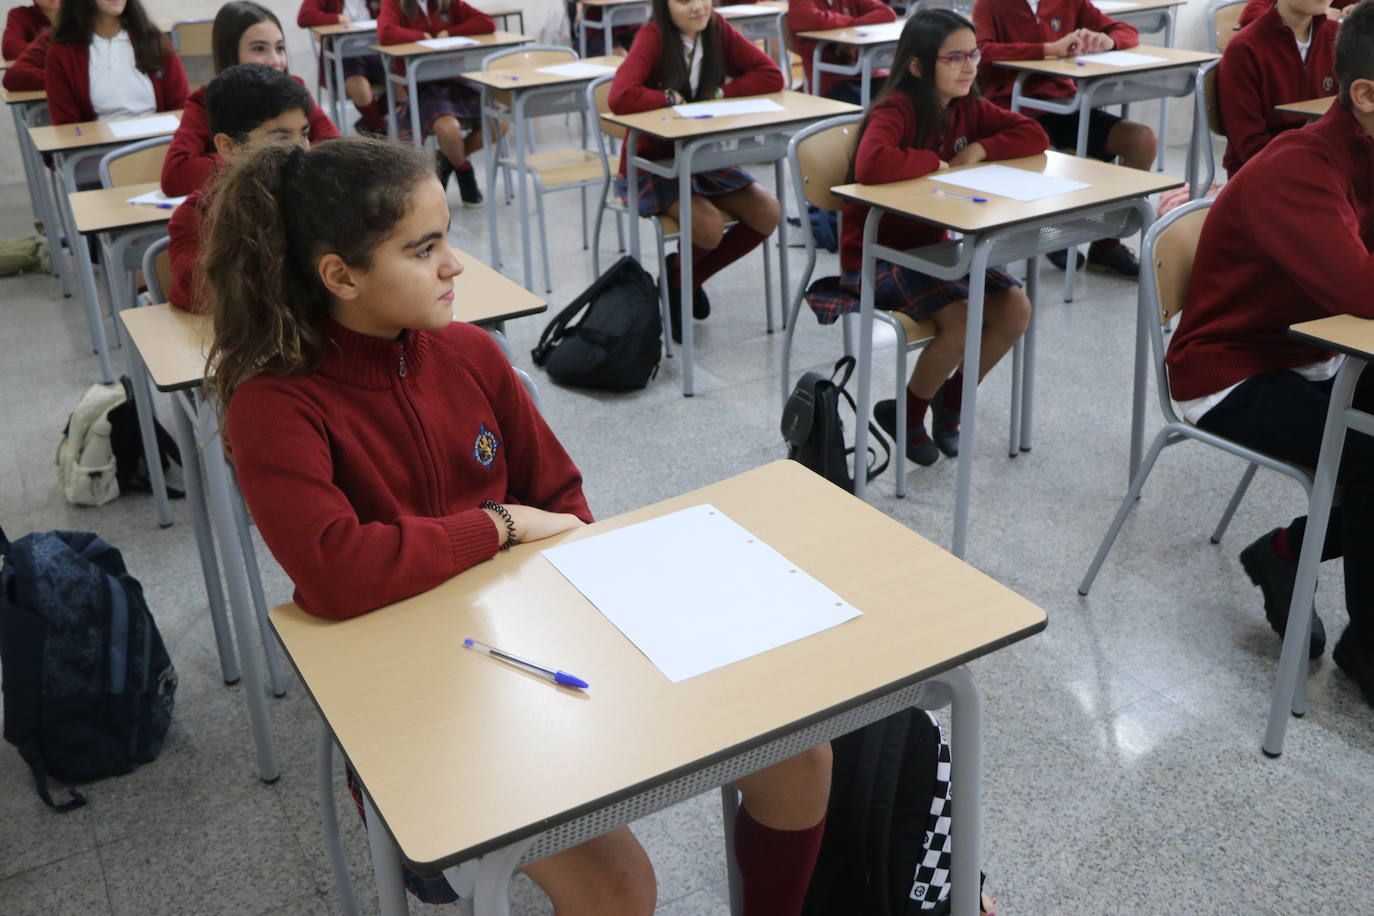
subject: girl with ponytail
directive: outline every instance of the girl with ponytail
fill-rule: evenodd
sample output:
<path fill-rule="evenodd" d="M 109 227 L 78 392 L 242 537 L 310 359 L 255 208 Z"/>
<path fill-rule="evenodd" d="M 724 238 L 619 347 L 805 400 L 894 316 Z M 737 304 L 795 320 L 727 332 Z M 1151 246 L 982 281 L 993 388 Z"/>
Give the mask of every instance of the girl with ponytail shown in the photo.
<path fill-rule="evenodd" d="M 539 540 L 591 521 L 578 470 L 538 412 L 502 352 L 482 329 L 453 320 L 454 279 L 464 269 L 447 242 L 450 210 L 430 162 L 415 148 L 362 138 L 343 138 L 305 150 L 277 144 L 246 150 L 227 167 L 213 192 L 200 275 L 215 327 L 206 373 L 226 410 L 225 429 L 244 496 L 271 551 L 295 584 L 295 601 L 308 612 L 337 619 L 355 616 L 432 588 L 515 542 Z M 818 845 L 829 788 L 830 758 L 828 744 L 739 780 L 744 799 L 735 841 L 745 878 L 746 914 L 798 914 Z M 624 827 L 524 867 L 530 878 L 550 895 L 557 913 L 649 916 L 656 894 L 652 866 L 630 830 Z M 453 901 L 447 882 L 407 872 L 407 886 L 424 901 Z"/>

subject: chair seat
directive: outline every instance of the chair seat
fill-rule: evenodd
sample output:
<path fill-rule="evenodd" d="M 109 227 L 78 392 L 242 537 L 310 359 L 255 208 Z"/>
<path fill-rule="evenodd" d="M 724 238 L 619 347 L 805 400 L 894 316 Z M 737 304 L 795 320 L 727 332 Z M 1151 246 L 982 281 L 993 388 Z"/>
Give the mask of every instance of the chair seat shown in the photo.
<path fill-rule="evenodd" d="M 888 313 L 900 324 L 905 334 L 906 341 L 908 345 L 935 337 L 936 325 L 928 319 L 915 319 L 902 312 L 894 311 Z"/>
<path fill-rule="evenodd" d="M 577 149 L 566 149 L 527 155 L 525 162 L 526 171 L 539 175 L 542 186 L 546 189 L 588 182 L 601 178 L 602 174 L 599 156 L 593 152 Z M 514 157 L 506 157 L 501 160 L 502 167 L 515 168 L 516 162 Z"/>

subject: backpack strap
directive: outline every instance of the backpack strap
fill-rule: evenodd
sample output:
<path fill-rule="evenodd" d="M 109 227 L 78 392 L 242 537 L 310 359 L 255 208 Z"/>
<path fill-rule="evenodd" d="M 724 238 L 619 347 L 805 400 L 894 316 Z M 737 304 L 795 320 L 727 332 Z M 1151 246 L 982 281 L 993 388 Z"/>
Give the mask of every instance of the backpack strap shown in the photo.
<path fill-rule="evenodd" d="M 616 279 L 617 274 L 625 268 L 625 260 L 634 261 L 629 255 L 625 255 L 592 283 L 587 289 L 556 315 L 544 329 L 536 346 L 530 353 L 536 366 L 543 366 L 552 350 L 560 343 L 567 331 L 568 326 L 580 311 L 600 295 L 604 288 Z"/>
<path fill-rule="evenodd" d="M 892 450 L 882 430 L 869 418 L 868 425 L 871 442 L 877 444 L 884 453 L 880 463 L 877 459 L 877 453 L 873 446 L 869 445 L 866 475 L 866 482 L 871 482 L 885 471 L 891 460 Z M 863 421 L 858 416 L 856 403 L 848 391 L 846 386 L 856 368 L 857 360 L 852 356 L 845 356 L 836 362 L 832 372 L 831 379 L 856 416 L 856 423 Z M 846 457 L 853 455 L 854 448 L 846 448 Z M 859 470 L 856 461 L 855 472 L 856 478 Z"/>
<path fill-rule="evenodd" d="M 36 792 L 44 803 L 58 813 L 65 813 L 87 805 L 87 799 L 73 787 L 66 788 L 68 799 L 60 803 L 53 800 L 48 787 L 48 779 L 40 754 L 32 742 L 17 746 L 19 753 L 30 769 L 34 779 Z"/>

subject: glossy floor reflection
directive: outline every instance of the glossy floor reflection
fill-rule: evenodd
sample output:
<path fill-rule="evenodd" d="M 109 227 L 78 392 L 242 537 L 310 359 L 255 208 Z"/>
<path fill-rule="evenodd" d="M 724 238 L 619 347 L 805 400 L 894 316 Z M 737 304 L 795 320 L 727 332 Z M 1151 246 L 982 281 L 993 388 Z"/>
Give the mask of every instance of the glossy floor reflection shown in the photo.
<path fill-rule="evenodd" d="M 1135 285 L 1094 271 L 1083 274 L 1075 302 L 1059 301 L 1059 273 L 1046 265 L 1039 317 L 1041 327 L 1034 450 L 1011 461 L 1005 455 L 1009 372 L 998 368 L 981 391 L 969 559 L 1049 611 L 1048 631 L 973 665 L 985 696 L 986 884 L 1005 914 L 1374 912 L 1374 829 L 1365 802 L 1374 787 L 1373 712 L 1326 657 L 1312 666 L 1308 717 L 1292 724 L 1282 760 L 1261 758 L 1259 745 L 1279 647 L 1235 556 L 1252 539 L 1304 510 L 1300 491 L 1288 481 L 1261 473 L 1220 547 L 1206 539 L 1243 467 L 1198 445 L 1168 450 L 1087 599 L 1074 590 L 1125 488 Z M 59 527 L 95 530 L 119 547 L 145 588 L 182 679 L 175 723 L 162 759 L 128 777 L 91 785 L 89 808 L 61 817 L 37 802 L 17 753 L 0 748 L 0 914 L 337 913 L 312 793 L 315 712 L 298 684 L 270 706 L 285 775 L 272 787 L 256 781 L 240 690 L 220 683 L 189 519 L 174 503 L 175 526 L 159 530 L 147 497 L 129 496 L 94 511 L 68 507 L 57 488 L 52 460 L 66 417 L 96 372 L 78 302 L 57 298 L 51 277 L 0 279 L 0 523 L 10 535 Z M 697 396 L 681 398 L 679 359 L 667 360 L 647 390 L 623 396 L 558 389 L 536 369 L 548 418 L 584 472 L 591 507 L 605 517 L 779 458 L 781 335 L 762 331 L 758 255 L 711 280 L 712 318 L 698 325 Z M 727 913 L 717 799 L 709 794 L 636 825 L 659 873 L 659 912 L 679 916 Z M 947 543 L 956 465 L 944 460 L 929 469 L 908 468 L 909 496 L 895 499 L 890 474 L 871 489 L 874 505 L 939 543 Z M 591 281 L 588 253 L 581 249 L 576 194 L 548 198 L 556 309 Z M 802 314 L 793 369 L 822 367 L 838 356 L 840 334 Z M 25 235 L 28 217 L 24 186 L 0 184 L 0 236 Z M 375 909 L 364 835 L 347 808 L 344 826 L 360 896 Z M 488 249 L 484 213 L 455 209 L 453 243 L 485 259 Z M 1345 621 L 1339 569 L 1324 569 L 1317 602 L 1333 638 Z M 545 319 L 531 317 L 508 326 L 519 364 L 525 366 Z M 500 205 L 507 274 L 519 276 L 518 221 L 511 206 Z M 526 880 L 516 880 L 516 913 L 547 914 L 549 905 Z M 260 549 L 270 602 L 289 599 L 289 583 Z M 546 144 L 563 143 L 567 128 L 557 121 L 540 129 Z M 877 391 L 892 386 L 890 363 L 879 350 Z M 602 263 L 616 254 L 608 226 Z M 912 581 L 911 600 L 923 601 L 923 582 Z"/>

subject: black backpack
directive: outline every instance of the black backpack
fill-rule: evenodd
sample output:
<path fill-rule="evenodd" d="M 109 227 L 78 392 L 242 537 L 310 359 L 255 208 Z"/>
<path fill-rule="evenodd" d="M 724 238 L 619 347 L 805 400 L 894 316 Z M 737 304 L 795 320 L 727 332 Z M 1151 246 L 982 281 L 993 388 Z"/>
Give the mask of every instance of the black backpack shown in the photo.
<path fill-rule="evenodd" d="M 3 675 L 3 735 L 16 746 L 33 773 L 37 795 L 59 812 L 85 805 L 85 798 L 73 789 L 67 801 L 54 803 L 47 786 L 48 775 L 72 784 L 125 773 L 158 757 L 171 720 L 177 677 L 136 579 L 128 573 L 119 551 L 91 532 L 54 531 L 30 534 L 12 543 L 0 534 L 0 671 Z"/>
<path fill-rule="evenodd" d="M 922 710 L 909 708 L 832 741 L 833 767 L 826 826 L 801 916 L 834 916 L 841 913 L 868 916 L 937 916 L 949 913 L 950 853 L 950 753 L 934 717 Z"/>
<path fill-rule="evenodd" d="M 644 388 L 657 371 L 662 349 L 662 327 L 658 291 L 655 281 L 634 258 L 624 256 L 548 323 L 532 353 L 534 364 L 544 367 L 553 381 L 572 386 L 618 391 Z"/>
<path fill-rule="evenodd" d="M 797 383 L 784 407 L 781 424 L 782 434 L 788 445 L 788 457 L 799 462 L 849 492 L 853 492 L 854 484 L 849 460 L 855 449 L 845 444 L 844 426 L 839 409 L 842 399 L 854 413 L 855 403 L 845 387 L 855 368 L 855 358 L 847 356 L 837 362 L 830 377 L 811 371 L 806 372 Z M 881 430 L 871 420 L 868 425 L 871 442 L 883 451 L 883 459 L 878 463 L 876 450 L 870 446 L 866 480 L 871 481 L 887 469 L 891 456 L 891 449 Z"/>
<path fill-rule="evenodd" d="M 120 380 L 126 395 L 125 401 L 109 411 L 108 416 L 111 425 L 110 446 L 116 461 L 116 476 L 121 494 L 133 492 L 152 493 L 151 479 L 143 451 L 140 425 L 129 376 L 121 376 Z M 182 460 L 176 442 L 153 414 L 154 436 L 163 472 L 167 471 L 173 461 L 181 468 Z M 184 491 L 167 486 L 166 491 L 169 498 L 180 499 L 184 497 Z"/>

